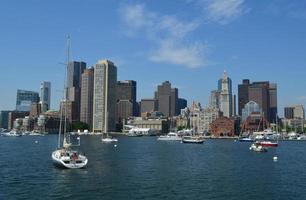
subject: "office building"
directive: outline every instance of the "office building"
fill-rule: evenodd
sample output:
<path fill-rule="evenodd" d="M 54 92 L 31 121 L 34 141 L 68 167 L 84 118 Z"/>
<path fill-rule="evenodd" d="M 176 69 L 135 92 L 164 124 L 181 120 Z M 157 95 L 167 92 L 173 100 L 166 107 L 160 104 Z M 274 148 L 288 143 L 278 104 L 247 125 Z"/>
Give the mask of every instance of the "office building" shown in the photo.
<path fill-rule="evenodd" d="M 136 100 L 137 90 L 137 85 L 136 81 L 131 80 L 127 80 L 125 81 L 118 81 L 117 84 L 117 98 L 117 114 L 116 119 L 119 120 L 126 119 L 129 117 L 138 115 L 137 114 L 137 104 Z"/>
<path fill-rule="evenodd" d="M 51 103 L 51 84 L 52 83 L 48 82 L 45 81 L 41 83 L 40 88 L 40 97 L 41 111 L 44 112 L 45 112 L 50 109 Z"/>
<path fill-rule="evenodd" d="M 101 132 L 114 131 L 116 128 L 116 99 L 117 91 L 116 93 L 117 79 L 117 67 L 110 61 L 106 60 L 102 60 L 97 63 L 94 68 L 95 72 L 94 75 L 94 89 L 93 112 L 93 132 Z"/>
<path fill-rule="evenodd" d="M 141 113 L 150 113 L 156 111 L 157 111 L 158 107 L 158 103 L 156 99 L 142 99 L 140 103 L 140 107 Z"/>
<path fill-rule="evenodd" d="M 16 109 L 18 111 L 22 111 L 29 112 L 31 108 L 32 103 L 38 103 L 39 101 L 39 96 L 38 92 L 22 90 L 18 89 L 17 92 Z"/>
<path fill-rule="evenodd" d="M 85 69 L 81 77 L 81 96 L 80 115 L 80 121 L 88 124 L 90 128 L 92 127 L 93 113 L 93 103 L 94 83 L 94 69 L 95 68 Z"/>
<path fill-rule="evenodd" d="M 71 61 L 70 63 L 69 61 L 67 72 L 67 100 L 69 101 L 73 101 L 74 103 L 74 109 L 77 109 L 73 111 L 70 112 L 74 113 L 73 112 L 79 113 L 76 117 L 75 121 L 79 121 L 80 119 L 80 114 L 81 94 L 81 86 L 82 82 L 81 81 L 82 75 L 84 71 L 86 68 L 86 63 L 81 61 L 82 62 L 75 61 Z"/>
<path fill-rule="evenodd" d="M 286 119 L 305 119 L 305 115 L 304 106 L 302 105 L 293 105 L 291 106 L 285 107 L 284 110 L 284 114 Z"/>
<path fill-rule="evenodd" d="M 155 93 L 155 98 L 158 102 L 158 111 L 161 111 L 164 115 L 165 116 L 169 117 L 174 116 L 179 114 L 178 111 L 177 106 L 178 108 L 178 89 L 176 88 L 171 88 L 171 83 L 168 81 L 166 81 L 161 84 L 163 85 L 158 85 L 157 90 Z"/>
<path fill-rule="evenodd" d="M 245 104 L 249 102 L 249 101 L 253 101 L 257 103 L 260 107 L 262 109 L 262 113 L 267 120 L 271 123 L 275 123 L 277 120 L 277 86 L 276 84 L 272 84 L 267 81 L 256 82 L 250 83 L 250 81 L 248 80 L 243 80 L 243 83 L 238 86 L 238 102 L 239 100 L 238 107 L 239 105 L 238 109 L 240 116 L 242 113 L 242 109 L 244 108 Z"/>
<path fill-rule="evenodd" d="M 180 114 L 182 109 L 185 109 L 187 106 L 187 100 L 182 98 L 178 98 L 178 114 Z"/>
<path fill-rule="evenodd" d="M 8 130 L 10 130 L 14 128 L 14 123 L 16 119 L 20 119 L 25 117 L 29 115 L 29 112 L 23 111 L 11 111 L 10 113 L 9 111 L 8 118 Z"/>

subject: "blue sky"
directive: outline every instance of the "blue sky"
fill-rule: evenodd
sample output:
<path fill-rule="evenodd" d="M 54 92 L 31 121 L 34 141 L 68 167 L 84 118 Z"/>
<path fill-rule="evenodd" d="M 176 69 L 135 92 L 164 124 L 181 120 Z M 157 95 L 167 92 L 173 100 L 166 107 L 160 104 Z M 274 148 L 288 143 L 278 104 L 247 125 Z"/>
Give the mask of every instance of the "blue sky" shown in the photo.
<path fill-rule="evenodd" d="M 186 0 L 166 1 L 162 0 L 138 1 L 131 1 L 57 0 L 51 1 L 29 0 L 25 1 L 11 0 L 1 0 L 0 5 L 0 67 L 1 71 L 0 84 L 0 110 L 15 109 L 16 89 L 23 89 L 39 91 L 40 82 L 45 80 L 52 82 L 52 108 L 57 108 L 61 93 L 64 77 L 64 66 L 57 64 L 65 60 L 65 53 L 66 35 L 70 33 L 72 40 L 72 56 L 74 60 L 83 60 L 90 66 L 99 60 L 107 58 L 115 62 L 118 68 L 118 80 L 132 79 L 137 81 L 138 87 L 138 99 L 152 97 L 157 84 L 168 80 L 175 86 L 179 88 L 179 96 L 185 98 L 191 103 L 194 99 L 206 106 L 210 91 L 217 88 L 217 81 L 222 75 L 223 71 L 227 70 L 233 81 L 233 91 L 237 94 L 237 86 L 245 77 L 254 81 L 267 80 L 278 83 L 278 101 L 280 114 L 284 106 L 291 104 L 306 104 L 306 1 L 278 0 L 261 1 L 255 0 Z"/>

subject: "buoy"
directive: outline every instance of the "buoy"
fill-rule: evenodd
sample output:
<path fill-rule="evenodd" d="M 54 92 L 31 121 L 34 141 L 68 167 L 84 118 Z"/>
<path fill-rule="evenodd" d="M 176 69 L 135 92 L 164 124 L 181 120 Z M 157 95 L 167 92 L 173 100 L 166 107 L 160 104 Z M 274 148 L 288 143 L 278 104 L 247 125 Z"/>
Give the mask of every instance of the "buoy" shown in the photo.
<path fill-rule="evenodd" d="M 35 143 L 37 144 L 38 142 L 36 139 Z"/>
<path fill-rule="evenodd" d="M 273 158 L 273 161 L 277 161 L 278 159 L 277 155 L 276 157 L 275 155 Z"/>
<path fill-rule="evenodd" d="M 116 143 L 114 146 L 115 147 L 117 147 Z"/>

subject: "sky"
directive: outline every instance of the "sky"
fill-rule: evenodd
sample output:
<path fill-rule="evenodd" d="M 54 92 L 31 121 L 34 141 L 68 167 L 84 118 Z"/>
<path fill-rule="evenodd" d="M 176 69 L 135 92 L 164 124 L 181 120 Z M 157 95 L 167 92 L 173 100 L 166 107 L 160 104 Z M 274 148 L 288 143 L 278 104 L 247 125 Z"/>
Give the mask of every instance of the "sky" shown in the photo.
<path fill-rule="evenodd" d="M 0 95 L 0 110 L 10 110 L 15 109 L 17 89 L 39 91 L 41 81 L 51 81 L 52 87 L 51 107 L 57 109 L 62 96 L 65 68 L 62 64 L 66 58 L 66 35 L 71 35 L 72 60 L 85 61 L 88 67 L 93 66 L 98 60 L 107 59 L 113 61 L 118 68 L 118 80 L 137 80 L 137 99 L 152 98 L 158 84 L 168 80 L 179 89 L 179 96 L 187 99 L 190 105 L 193 101 L 198 101 L 204 106 L 208 104 L 211 90 L 217 89 L 217 82 L 223 75 L 225 69 L 233 82 L 233 92 L 237 94 L 237 88 L 242 79 L 249 79 L 253 81 L 268 81 L 278 83 L 278 112 L 283 113 L 283 107 L 292 104 L 306 104 L 306 1 L 278 0 L 261 1 L 257 0 L 182 0 L 165 1 L 161 0 L 136 1 L 94 0 L 55 0 L 51 1 L 29 0 L 25 1 L 13 0 L 0 0 L 0 7 Z"/>

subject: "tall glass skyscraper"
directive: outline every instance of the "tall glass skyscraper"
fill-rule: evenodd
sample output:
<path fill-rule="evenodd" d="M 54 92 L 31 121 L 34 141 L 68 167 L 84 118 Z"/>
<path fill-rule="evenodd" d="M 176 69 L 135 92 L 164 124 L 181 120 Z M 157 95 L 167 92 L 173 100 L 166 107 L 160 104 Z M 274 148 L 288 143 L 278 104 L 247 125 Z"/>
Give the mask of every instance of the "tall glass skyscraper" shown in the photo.
<path fill-rule="evenodd" d="M 42 112 L 45 112 L 50 109 L 51 103 L 50 105 L 51 101 L 51 84 L 52 83 L 48 82 L 45 81 L 41 83 L 40 90 L 40 100 L 41 108 Z"/>
<path fill-rule="evenodd" d="M 18 89 L 17 92 L 16 109 L 18 111 L 30 111 L 31 109 L 31 104 L 34 103 L 38 103 L 39 101 L 39 94 L 38 92 L 22 90 Z"/>

